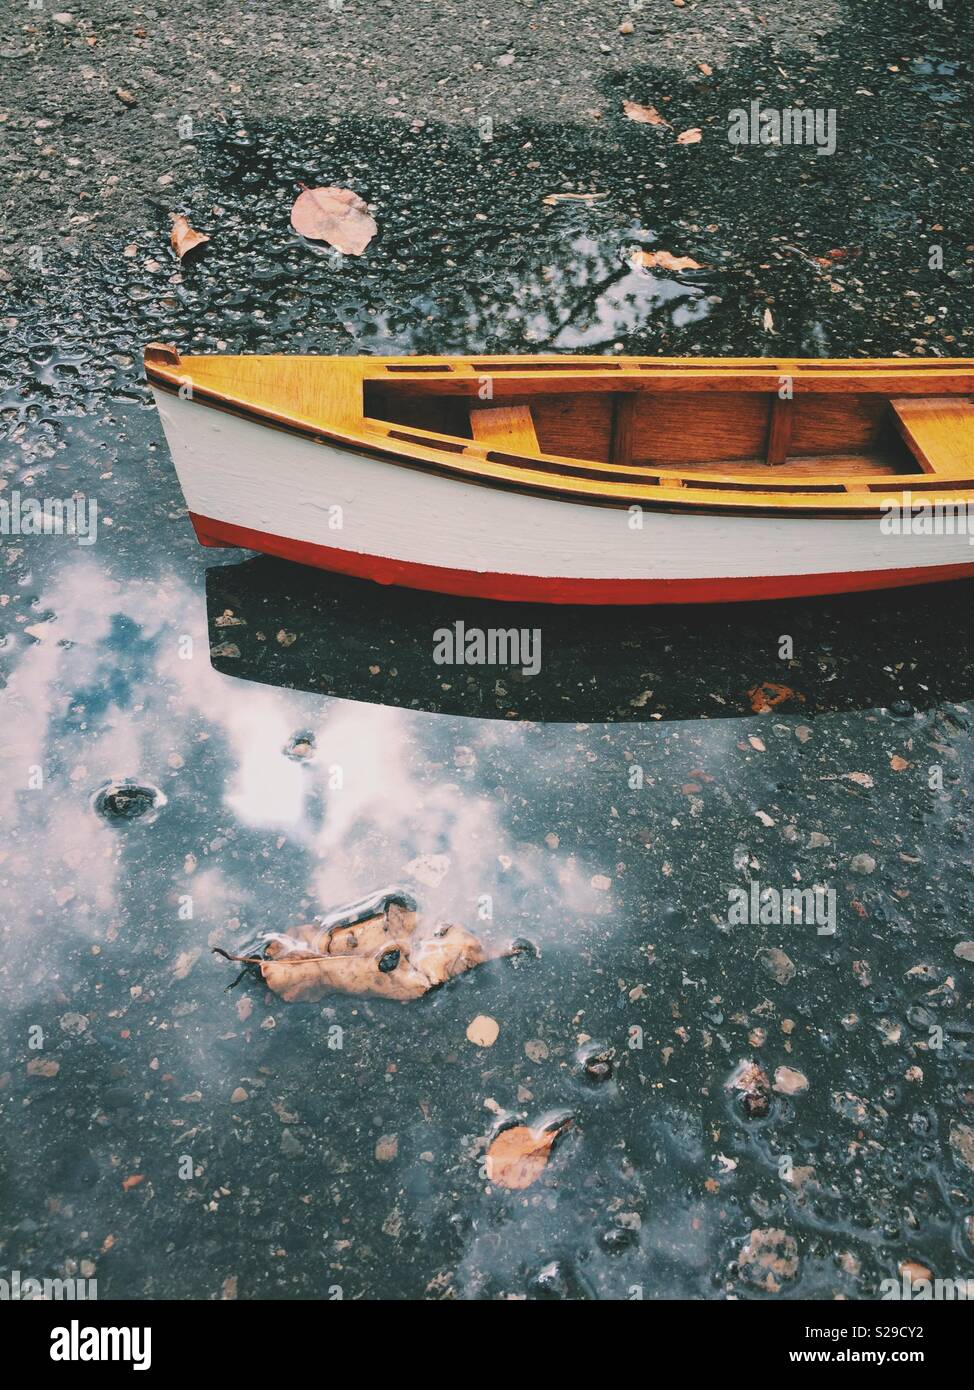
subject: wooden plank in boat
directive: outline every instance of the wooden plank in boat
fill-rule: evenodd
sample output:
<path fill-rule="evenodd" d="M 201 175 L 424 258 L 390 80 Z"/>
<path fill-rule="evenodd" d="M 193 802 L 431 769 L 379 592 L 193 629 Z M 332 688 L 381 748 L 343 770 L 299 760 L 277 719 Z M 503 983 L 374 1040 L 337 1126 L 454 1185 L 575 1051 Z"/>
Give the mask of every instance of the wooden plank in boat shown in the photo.
<path fill-rule="evenodd" d="M 471 430 L 474 439 L 495 449 L 501 449 L 517 453 L 540 454 L 540 448 L 529 406 L 514 406 L 472 409 L 470 413 Z"/>
<path fill-rule="evenodd" d="M 845 395 L 800 395 L 792 400 L 792 434 L 789 453 L 795 457 L 826 454 L 834 451 L 871 451 L 881 446 L 889 425 L 889 400 L 878 395 L 850 393 Z"/>
<path fill-rule="evenodd" d="M 774 466 L 782 465 L 787 461 L 791 437 L 794 412 L 793 401 L 776 395 L 772 401 L 766 449 L 766 464 Z"/>
<path fill-rule="evenodd" d="M 736 369 L 683 370 L 652 366 L 599 371 L 561 370 L 554 366 L 545 370 L 507 370 L 491 375 L 487 368 L 481 375 L 491 376 L 493 398 L 543 396 L 556 389 L 577 392 L 638 392 L 647 394 L 716 393 L 777 393 L 783 373 L 776 371 Z M 888 396 L 971 395 L 974 391 L 974 369 L 952 369 L 946 365 L 938 372 L 892 367 L 824 372 L 796 367 L 790 375 L 794 395 L 870 394 Z M 383 378 L 383 385 L 396 392 L 421 389 L 424 393 L 475 396 L 482 390 L 479 375 L 421 370 L 414 375 L 404 368 L 402 374 Z"/>
<path fill-rule="evenodd" d="M 939 398 L 918 399 L 894 399 L 890 402 L 899 431 L 925 472 L 955 476 L 974 474 L 974 405 L 970 401 Z"/>
<path fill-rule="evenodd" d="M 631 392 L 614 396 L 611 429 L 610 462 L 619 467 L 626 467 L 633 461 L 634 451 L 636 412 L 638 397 Z"/>
<path fill-rule="evenodd" d="M 730 398 L 705 394 L 673 395 L 651 393 L 637 398 L 633 428 L 632 457 L 637 463 L 655 467 L 665 465 L 690 467 L 699 462 L 707 464 L 720 460 L 732 468 L 735 461 L 759 458 L 764 454 L 768 432 L 770 401 L 769 395 L 739 394 Z"/>

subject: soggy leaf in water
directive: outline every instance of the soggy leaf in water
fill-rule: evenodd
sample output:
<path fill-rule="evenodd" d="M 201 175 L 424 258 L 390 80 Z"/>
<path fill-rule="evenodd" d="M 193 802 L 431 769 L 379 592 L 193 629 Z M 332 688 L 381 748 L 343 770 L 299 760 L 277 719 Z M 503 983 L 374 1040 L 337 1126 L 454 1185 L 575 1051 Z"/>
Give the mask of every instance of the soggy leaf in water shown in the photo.
<path fill-rule="evenodd" d="M 361 255 L 377 232 L 377 226 L 362 198 L 351 190 L 334 187 L 309 188 L 301 183 L 302 191 L 291 209 L 291 224 L 297 233 L 312 240 L 326 241 L 344 255 Z"/>
<path fill-rule="evenodd" d="M 489 1181 L 512 1190 L 526 1188 L 536 1181 L 548 1163 L 552 1147 L 557 1137 L 572 1124 L 569 1118 L 548 1129 L 537 1130 L 521 1125 L 504 1130 L 490 1142 L 486 1156 L 486 1173 Z"/>
<path fill-rule="evenodd" d="M 781 1228 L 758 1228 L 751 1231 L 746 1243 L 741 1250 L 738 1259 L 742 1274 L 746 1281 L 773 1293 L 780 1290 L 780 1281 L 795 1279 L 800 1264 L 797 1244 L 794 1238 Z"/>
<path fill-rule="evenodd" d="M 629 119 L 639 123 L 644 123 L 656 126 L 670 127 L 671 123 L 661 116 L 655 107 L 641 105 L 632 101 L 624 100 L 623 105 L 624 113 Z"/>
<path fill-rule="evenodd" d="M 191 226 L 187 218 L 182 215 L 176 215 L 173 220 L 170 238 L 172 249 L 181 262 L 188 254 L 210 241 L 209 235 L 198 232 Z"/>
<path fill-rule="evenodd" d="M 636 268 L 657 268 L 677 272 L 684 270 L 703 269 L 700 263 L 689 257 L 684 256 L 678 257 L 665 250 L 651 251 L 635 250 L 630 257 L 630 263 Z"/>
<path fill-rule="evenodd" d="M 490 952 L 476 936 L 457 925 L 432 921 L 427 926 L 417 914 L 407 896 L 390 893 L 367 900 L 364 910 L 346 909 L 321 922 L 289 928 L 286 933 L 270 933 L 259 949 L 241 957 L 213 948 L 229 960 L 257 968 L 265 984 L 285 1002 L 314 1002 L 332 992 L 385 997 L 401 1001 L 418 998 L 437 986 L 502 952 Z"/>

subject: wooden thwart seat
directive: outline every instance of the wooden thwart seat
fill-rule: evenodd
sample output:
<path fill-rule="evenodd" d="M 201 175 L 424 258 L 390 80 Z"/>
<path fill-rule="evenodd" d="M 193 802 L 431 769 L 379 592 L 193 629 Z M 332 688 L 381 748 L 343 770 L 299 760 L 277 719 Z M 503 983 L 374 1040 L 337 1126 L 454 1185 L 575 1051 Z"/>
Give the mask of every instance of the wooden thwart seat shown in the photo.
<path fill-rule="evenodd" d="M 529 406 L 519 406 L 476 408 L 470 411 L 471 432 L 474 440 L 505 452 L 538 455 L 541 451 Z"/>
<path fill-rule="evenodd" d="M 974 474 L 974 404 L 961 398 L 943 397 L 895 398 L 890 401 L 898 431 L 925 472 L 956 477 L 965 477 Z"/>

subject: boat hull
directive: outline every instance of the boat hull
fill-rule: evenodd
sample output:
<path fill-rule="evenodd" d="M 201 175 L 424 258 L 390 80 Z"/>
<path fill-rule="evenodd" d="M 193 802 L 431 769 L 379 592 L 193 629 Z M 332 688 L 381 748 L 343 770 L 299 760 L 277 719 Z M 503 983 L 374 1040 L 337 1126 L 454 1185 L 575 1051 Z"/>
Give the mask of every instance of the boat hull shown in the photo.
<path fill-rule="evenodd" d="M 390 462 L 363 450 L 308 439 L 156 389 L 156 400 L 196 534 L 203 545 L 237 546 L 374 581 L 469 597 L 580 604 L 673 604 L 775 599 L 897 587 L 964 577 L 974 574 L 974 550 L 967 535 L 889 535 L 881 529 L 880 516 L 728 513 L 719 510 L 613 507 L 491 486 Z"/>

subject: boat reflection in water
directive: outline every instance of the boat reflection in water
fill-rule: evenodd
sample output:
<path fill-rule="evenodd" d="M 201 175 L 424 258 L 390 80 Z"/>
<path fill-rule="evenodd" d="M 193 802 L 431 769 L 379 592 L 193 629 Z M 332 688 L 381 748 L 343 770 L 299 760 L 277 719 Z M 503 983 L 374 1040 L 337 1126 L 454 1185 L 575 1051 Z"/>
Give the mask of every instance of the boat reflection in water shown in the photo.
<path fill-rule="evenodd" d="M 827 712 L 884 707 L 903 715 L 974 695 L 974 639 L 969 621 L 970 581 L 816 600 L 664 609 L 568 607 L 487 602 L 387 587 L 263 557 L 208 568 L 206 586 L 211 661 L 216 670 L 238 678 L 357 701 L 463 716 L 560 722 L 611 722 L 738 717 L 768 710 L 794 723 Z M 487 658 L 476 665 L 454 659 L 468 654 Z"/>

